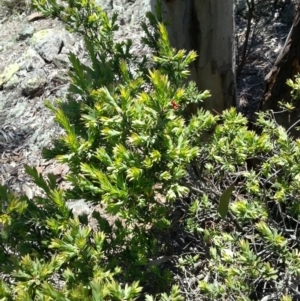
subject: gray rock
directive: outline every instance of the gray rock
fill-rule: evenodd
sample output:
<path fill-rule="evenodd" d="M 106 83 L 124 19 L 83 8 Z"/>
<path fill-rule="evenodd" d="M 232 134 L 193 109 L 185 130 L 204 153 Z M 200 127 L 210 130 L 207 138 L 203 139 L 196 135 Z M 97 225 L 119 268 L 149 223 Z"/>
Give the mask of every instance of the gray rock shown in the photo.
<path fill-rule="evenodd" d="M 13 47 L 15 43 L 12 41 L 0 41 L 0 52 L 5 51 L 5 50 L 13 48 Z"/>
<path fill-rule="evenodd" d="M 60 53 L 61 50 L 63 46 L 63 41 L 60 35 L 57 30 L 51 29 L 46 29 L 37 32 L 32 36 L 31 42 L 33 47 L 40 56 L 44 59 L 46 63 L 50 63 L 53 61 L 53 57 Z"/>
<path fill-rule="evenodd" d="M 19 91 L 16 90 L 8 91 L 3 90 L 1 94 L 0 102 L 3 104 L 3 109 L 9 111 L 9 112 L 13 111 L 14 107 L 15 106 L 16 106 L 18 102 L 18 97 L 19 99 L 20 95 Z"/>
<path fill-rule="evenodd" d="M 18 102 L 9 112 L 7 116 L 7 120 L 14 119 L 16 123 L 18 119 L 25 114 L 27 107 L 26 103 L 25 102 L 23 103 Z"/>
<path fill-rule="evenodd" d="M 56 90 L 54 94 L 55 98 L 65 99 L 67 97 L 68 91 L 68 87 L 69 89 L 68 85 L 64 85 L 63 87 L 62 85 L 62 88 Z"/>
<path fill-rule="evenodd" d="M 102 7 L 108 14 L 110 17 L 114 13 L 118 13 L 118 19 L 121 25 L 136 25 L 140 24 L 140 22 L 144 20 L 145 14 L 149 11 L 153 11 L 154 6 L 155 2 L 154 0 L 115 0 L 111 3 L 107 3 L 110 1 L 104 0 L 96 0 L 96 4 Z"/>
<path fill-rule="evenodd" d="M 69 51 L 67 49 L 71 48 L 75 44 L 75 40 L 66 30 L 54 29 L 47 29 L 36 32 L 32 37 L 31 42 L 33 47 L 36 51 L 47 63 L 51 63 L 54 57 L 60 53 L 65 51 L 65 53 Z M 67 48 L 64 51 L 63 48 Z"/>
<path fill-rule="evenodd" d="M 5 100 L 5 95 L 3 91 L 4 90 L 0 91 L 0 111 L 3 111 L 3 109 L 6 99 Z M 2 119 L 0 115 L 0 126 L 1 124 L 1 119 Z"/>
<path fill-rule="evenodd" d="M 13 108 L 16 104 L 16 99 L 18 99 L 19 95 L 19 93 L 15 90 L 3 90 L 1 91 L 0 92 L 0 112 L 7 111 L 7 112 L 11 112 Z M 8 117 L 9 113 L 3 116 L 2 117 L 0 113 L 0 124 L 3 123 L 3 124 L 6 123 L 2 120 L 4 119 L 4 120 Z"/>
<path fill-rule="evenodd" d="M 0 88 L 10 80 L 14 74 L 15 74 L 20 70 L 20 66 L 16 63 L 15 63 L 7 66 L 6 67 L 2 73 L 0 75 Z"/>
<path fill-rule="evenodd" d="M 64 29 L 59 31 L 59 34 L 63 41 L 63 48 L 62 48 L 60 53 L 63 54 L 68 54 L 71 52 L 75 52 L 73 51 L 76 40 L 76 39 L 75 35 L 70 34 L 69 32 Z"/>
<path fill-rule="evenodd" d="M 34 27 L 28 24 L 26 24 L 19 33 L 17 39 L 18 40 L 27 40 L 25 39 L 30 38 L 33 34 L 35 30 Z"/>
<path fill-rule="evenodd" d="M 44 60 L 41 57 L 34 49 L 30 47 L 27 51 L 24 56 L 23 56 L 17 61 L 20 67 L 20 69 L 24 69 L 28 72 L 30 72 L 37 69 L 41 69 L 45 64 Z"/>
<path fill-rule="evenodd" d="M 69 78 L 67 70 L 56 70 L 50 74 L 49 77 L 50 81 L 55 84 L 58 85 L 65 84 L 69 82 Z"/>
<path fill-rule="evenodd" d="M 20 78 L 24 79 L 26 77 L 28 73 L 26 69 L 25 68 L 23 69 L 19 69 L 21 70 L 17 72 L 17 74 Z"/>
<path fill-rule="evenodd" d="M 53 59 L 53 62 L 56 67 L 60 69 L 67 69 L 69 68 L 71 64 L 70 63 L 69 58 L 67 54 L 60 54 L 56 55 Z"/>
<path fill-rule="evenodd" d="M 40 141 L 44 139 L 43 136 L 44 136 L 43 134 L 43 130 L 45 130 L 41 127 L 36 129 L 35 130 L 31 137 L 30 137 L 28 142 L 33 145 L 38 144 L 39 144 Z"/>
<path fill-rule="evenodd" d="M 38 71 L 29 72 L 27 76 L 23 81 L 21 85 L 22 94 L 31 98 L 39 95 L 43 93 L 44 89 L 43 89 L 47 81 L 46 75 L 44 71 L 42 70 L 36 70 Z"/>
<path fill-rule="evenodd" d="M 7 83 L 3 85 L 3 89 L 6 90 L 10 90 L 15 88 L 19 85 L 20 81 L 20 79 L 18 75 L 14 74 Z"/>
<path fill-rule="evenodd" d="M 113 5 L 112 1 L 111 1 L 95 0 L 95 4 L 99 6 L 101 6 L 102 9 L 108 12 L 112 11 L 113 7 Z"/>

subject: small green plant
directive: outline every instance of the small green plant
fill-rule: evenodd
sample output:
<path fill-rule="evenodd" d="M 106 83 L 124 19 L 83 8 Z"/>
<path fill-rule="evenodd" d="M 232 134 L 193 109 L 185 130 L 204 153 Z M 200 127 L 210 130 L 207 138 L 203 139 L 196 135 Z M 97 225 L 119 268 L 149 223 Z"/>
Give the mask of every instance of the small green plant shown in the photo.
<path fill-rule="evenodd" d="M 119 284 L 121 269 L 117 267 L 113 270 L 108 270 L 108 264 L 103 247 L 106 241 L 105 232 L 94 230 L 86 223 L 85 217 L 81 216 L 82 221 L 73 215 L 66 205 L 65 193 L 56 187 L 55 178 L 52 174 L 46 180 L 41 177 L 35 169 L 26 167 L 26 171 L 34 180 L 35 184 L 43 190 L 45 196 L 29 199 L 25 196 L 17 197 L 9 193 L 5 187 L 0 186 L 0 197 L 2 206 L 0 215 L 1 229 L 0 243 L 1 247 L 0 263 L 2 275 L 2 279 L 0 283 L 0 300 L 18 300 L 22 301 L 43 300 L 55 301 L 84 300 L 115 300 L 124 301 L 135 300 L 140 297 L 144 300 L 155 300 L 150 295 L 142 297 L 141 293 L 142 289 L 136 281 L 131 284 Z M 168 300 L 181 301 L 178 288 L 174 286 L 171 291 L 170 295 L 162 294 L 157 300 L 163 301 Z"/>
<path fill-rule="evenodd" d="M 98 262 L 101 256 L 106 259 L 107 269 L 115 271 L 120 265 L 123 272 L 121 277 L 114 273 L 107 274 L 107 278 L 133 282 L 133 297 L 139 292 L 135 281 L 140 280 L 142 285 L 148 285 L 150 291 L 161 292 L 170 287 L 170 273 L 150 264 L 157 257 L 166 253 L 168 248 L 161 238 L 169 229 L 171 225 L 169 218 L 175 198 L 188 195 L 189 189 L 181 182 L 187 175 L 187 168 L 199 153 L 198 143 L 201 139 L 201 134 L 217 122 L 217 118 L 203 111 L 189 119 L 184 117 L 185 107 L 192 102 L 198 103 L 209 96 L 208 90 L 200 94 L 193 83 L 185 83 L 189 74 L 188 66 L 196 57 L 195 52 L 177 51 L 170 46 L 166 29 L 161 20 L 161 3 L 157 8 L 157 17 L 148 13 L 149 25 L 143 24 L 146 35 L 142 41 L 152 49 L 153 57 L 135 57 L 131 52 L 131 40 L 115 44 L 112 34 L 117 28 L 115 15 L 110 21 L 106 14 L 92 1 L 64 1 L 66 5 L 59 4 L 55 1 L 43 1 L 33 0 L 33 6 L 49 16 L 57 17 L 66 23 L 69 29 L 83 34 L 92 66 L 83 65 L 72 53 L 70 59 L 73 69 L 70 73 L 71 84 L 67 101 L 58 100 L 54 105 L 48 102 L 48 106 L 54 113 L 57 121 L 67 133 L 55 143 L 54 149 L 43 151 L 46 158 L 54 158 L 70 166 L 68 178 L 73 187 L 68 191 L 55 193 L 53 200 L 68 215 L 63 197 L 74 199 L 83 198 L 102 205 L 107 214 L 104 218 L 97 212 L 92 216 L 97 220 L 102 233 L 101 254 L 93 254 L 93 247 L 86 242 L 95 242 L 97 237 L 91 237 L 89 228 L 81 228 L 80 223 L 76 223 L 76 228 L 68 228 L 74 223 L 70 217 L 60 220 L 60 215 L 45 215 L 46 226 L 39 215 L 35 222 L 43 228 L 48 227 L 60 237 L 65 236 L 61 241 L 49 235 L 49 239 L 36 242 L 37 247 L 46 246 L 37 252 L 41 258 L 26 258 L 24 265 L 36 266 L 34 274 L 23 275 L 28 281 L 23 289 L 26 293 L 32 277 L 36 278 L 37 273 L 43 273 L 44 265 L 52 268 L 33 286 L 37 288 L 40 283 L 49 283 L 48 275 L 62 272 L 62 266 L 68 266 L 62 281 L 67 282 L 66 291 L 57 290 L 66 296 L 76 296 L 69 283 L 78 286 L 78 296 L 90 296 L 95 269 L 100 269 Z M 49 248 L 67 251 L 62 254 L 64 261 L 51 257 L 51 264 L 46 261 Z M 28 227 L 16 241 L 22 238 L 25 244 L 34 245 L 35 231 L 29 236 Z M 30 297 L 38 295 L 43 299 L 43 290 L 39 289 L 29 293 Z M 179 300 L 178 290 L 174 289 L 170 300 Z M 41 178 L 38 182 L 47 194 L 48 190 Z M 113 226 L 108 222 L 111 215 L 117 216 Z M 84 264 L 89 265 L 92 269 L 85 269 Z M 168 301 L 167 294 L 160 297 Z M 24 222 L 16 216 L 16 222 Z M 51 185 L 56 181 L 49 178 Z M 35 179 L 35 174 L 28 169 Z M 96 252 L 100 247 L 96 245 Z"/>
<path fill-rule="evenodd" d="M 218 118 L 201 110 L 194 116 L 189 119 L 184 117 L 187 104 L 197 103 L 209 97 L 209 92 L 198 93 L 194 83 L 185 83 L 189 74 L 188 66 L 196 57 L 196 53 L 192 51 L 188 53 L 182 50 L 177 51 L 170 46 L 166 29 L 162 21 L 162 9 L 161 4 L 157 6 L 157 17 L 148 12 L 149 24 L 142 24 L 146 34 L 142 40 L 152 51 L 152 57 L 139 58 L 132 53 L 130 40 L 119 43 L 114 42 L 113 33 L 117 28 L 115 15 L 110 21 L 104 12 L 91 1 L 65 1 L 69 7 L 65 8 L 54 1 L 49 4 L 36 0 L 32 3 L 46 14 L 58 17 L 74 30 L 84 34 L 85 44 L 93 66 L 84 65 L 71 53 L 70 58 L 74 71 L 70 72 L 71 84 L 67 101 L 58 100 L 55 105 L 48 103 L 48 107 L 54 112 L 57 121 L 67 133 L 58 140 L 53 149 L 44 150 L 44 155 L 48 158 L 55 158 L 60 162 L 67 163 L 71 171 L 68 178 L 73 187 L 67 194 L 71 199 L 84 198 L 97 204 L 101 202 L 107 214 L 117 216 L 119 221 L 112 228 L 106 221 L 103 230 L 110 238 L 110 244 L 107 248 L 107 256 L 112 256 L 111 264 L 123 265 L 125 260 L 124 273 L 138 278 L 147 277 L 147 260 L 154 258 L 165 248 L 159 237 L 170 228 L 170 221 L 168 217 L 173 210 L 173 203 L 175 199 L 188 195 L 190 189 L 182 184 L 189 166 L 199 153 L 198 143 L 201 143 L 202 133 L 216 124 Z M 156 272 L 155 286 L 159 287 L 163 282 Z"/>
<path fill-rule="evenodd" d="M 259 112 L 256 125 L 260 128 L 260 134 L 250 131 L 246 125 L 246 119 L 232 110 L 224 111 L 220 118 L 222 122 L 216 128 L 211 137 L 212 142 L 201 148 L 200 153 L 204 154 L 198 162 L 197 170 L 201 170 L 201 180 L 197 177 L 190 190 L 194 192 L 186 221 L 186 228 L 202 245 L 188 256 L 199 255 L 199 259 L 189 270 L 189 279 L 199 272 L 202 276 L 193 287 L 195 294 L 205 300 L 260 300 L 268 295 L 277 300 L 289 300 L 296 292 L 289 286 L 299 281 L 299 245 L 298 241 L 299 213 L 299 161 L 300 155 L 299 140 L 289 135 L 289 130 L 279 126 L 273 118 L 272 112 Z M 298 101 L 296 96 L 299 89 L 297 82 L 290 81 L 290 86 L 297 91 L 292 92 L 295 97 L 294 102 Z M 186 262 L 185 255 L 181 262 Z M 201 270 L 194 267 L 201 266 Z"/>

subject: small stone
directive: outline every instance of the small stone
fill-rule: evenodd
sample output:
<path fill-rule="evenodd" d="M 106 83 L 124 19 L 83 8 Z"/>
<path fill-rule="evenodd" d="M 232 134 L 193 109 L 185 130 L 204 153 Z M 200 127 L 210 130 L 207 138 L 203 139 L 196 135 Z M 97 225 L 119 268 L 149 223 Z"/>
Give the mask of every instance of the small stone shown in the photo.
<path fill-rule="evenodd" d="M 26 40 L 26 39 L 31 37 L 34 33 L 35 30 L 34 27 L 28 24 L 26 25 L 25 25 L 19 33 L 17 39 L 17 40 L 21 41 L 22 40 Z"/>
<path fill-rule="evenodd" d="M 45 64 L 44 60 L 40 57 L 40 56 L 34 49 L 30 48 L 29 48 L 25 55 L 24 59 L 23 57 L 22 59 L 24 63 L 25 67 L 28 72 L 30 72 L 37 69 L 41 69 Z"/>
<path fill-rule="evenodd" d="M 15 44 L 14 41 L 6 41 L 4 42 L 6 43 L 2 44 L 3 50 L 4 51 L 8 49 L 12 49 L 13 48 Z"/>
<path fill-rule="evenodd" d="M 95 0 L 95 4 L 101 7 L 104 11 L 108 12 L 112 10 L 113 9 L 112 2 L 113 1 L 101 0 Z"/>
<path fill-rule="evenodd" d="M 18 75 L 14 74 L 7 83 L 3 85 L 3 89 L 6 90 L 10 90 L 15 88 L 19 85 L 20 79 Z"/>
<path fill-rule="evenodd" d="M 22 92 L 23 95 L 32 98 L 39 95 L 43 93 L 43 89 L 45 85 L 47 80 L 46 77 L 45 72 L 41 70 L 36 71 L 38 72 L 30 72 L 27 77 L 23 81 L 21 86 Z"/>
<path fill-rule="evenodd" d="M 51 63 L 54 57 L 62 52 L 63 48 L 68 47 L 74 44 L 75 42 L 74 38 L 66 30 L 50 29 L 45 29 L 37 32 L 32 36 L 31 40 L 31 44 L 38 54 L 43 58 L 46 63 Z"/>
<path fill-rule="evenodd" d="M 50 81 L 56 85 L 58 85 L 65 84 L 69 82 L 69 76 L 67 70 L 61 71 L 63 70 L 56 70 L 49 75 L 49 77 Z"/>
<path fill-rule="evenodd" d="M 68 69 L 70 67 L 70 63 L 69 58 L 67 54 L 60 54 L 56 55 L 53 59 L 53 62 L 56 67 L 62 69 Z"/>
<path fill-rule="evenodd" d="M 18 64 L 12 64 L 8 66 L 4 69 L 4 70 L 2 74 L 0 74 L 0 88 L 11 79 L 14 74 L 18 72 L 20 68 Z"/>
<path fill-rule="evenodd" d="M 45 62 L 50 63 L 53 61 L 53 57 L 59 53 L 63 45 L 63 41 L 62 40 L 54 31 L 50 29 L 46 29 L 35 33 L 32 38 L 32 44 L 34 48 L 37 52 L 45 61 Z"/>

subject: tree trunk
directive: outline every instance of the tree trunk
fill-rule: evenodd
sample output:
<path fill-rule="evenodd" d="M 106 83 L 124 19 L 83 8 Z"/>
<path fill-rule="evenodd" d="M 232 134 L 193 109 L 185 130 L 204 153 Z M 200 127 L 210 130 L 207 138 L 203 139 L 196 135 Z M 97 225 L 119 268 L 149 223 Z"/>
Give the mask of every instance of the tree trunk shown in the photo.
<path fill-rule="evenodd" d="M 296 74 L 300 72 L 300 10 L 298 8 L 294 18 L 294 21 L 284 46 L 273 67 L 265 79 L 266 85 L 262 100 L 260 110 L 267 110 L 280 111 L 278 104 L 278 102 L 283 100 L 287 102 L 292 100 L 290 95 L 291 89 L 286 83 L 287 79 L 293 79 Z M 298 103 L 295 111 L 291 114 L 287 112 L 276 115 L 276 122 L 287 128 L 296 122 L 299 118 L 300 103 Z"/>
<path fill-rule="evenodd" d="M 191 79 L 196 82 L 198 88 L 202 91 L 207 89 L 211 91 L 212 97 L 205 101 L 203 107 L 220 113 L 227 108 L 235 105 L 236 98 L 235 83 L 235 74 L 234 70 L 235 66 L 234 41 L 234 19 L 233 0 L 164 0 L 165 15 L 172 22 L 168 29 L 170 39 L 172 46 L 178 49 L 195 50 L 199 56 L 191 68 Z"/>

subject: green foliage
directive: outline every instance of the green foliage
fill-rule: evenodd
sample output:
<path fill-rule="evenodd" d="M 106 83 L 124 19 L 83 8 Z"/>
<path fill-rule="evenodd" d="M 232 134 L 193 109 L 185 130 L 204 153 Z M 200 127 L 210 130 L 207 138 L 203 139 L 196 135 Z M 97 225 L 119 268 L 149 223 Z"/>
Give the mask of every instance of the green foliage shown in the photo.
<path fill-rule="evenodd" d="M 226 218 L 225 217 L 227 214 L 229 205 L 229 201 L 232 193 L 234 189 L 234 184 L 231 184 L 222 194 L 220 198 L 220 202 L 217 211 L 218 209 L 218 211 L 222 218 Z"/>
<path fill-rule="evenodd" d="M 247 128 L 244 117 L 237 115 L 234 110 L 224 111 L 221 117 L 222 122 L 211 135 L 211 142 L 199 151 L 204 153 L 198 163 L 197 169 L 202 172 L 192 185 L 194 194 L 186 222 L 188 231 L 203 241 L 203 245 L 192 255 L 209 254 L 207 257 L 199 256 L 199 260 L 183 267 L 179 265 L 185 273 L 197 273 L 197 266 L 201 265 L 202 276 L 193 290 L 204 300 L 259 300 L 268 295 L 277 300 L 289 300 L 295 293 L 290 285 L 299 281 L 299 243 L 297 238 L 299 234 L 298 226 L 299 214 L 299 166 L 300 147 L 299 140 L 290 136 L 287 130 L 276 124 L 269 112 L 258 114 L 257 123 L 260 134 L 254 133 Z M 294 90 L 292 95 L 297 95 L 299 88 L 296 82 L 290 85 Z M 225 220 L 220 220 L 217 212 L 223 214 L 228 210 Z M 180 261 L 186 261 L 185 256 Z M 287 284 L 286 279 L 291 279 Z"/>
<path fill-rule="evenodd" d="M 231 107 L 217 116 L 200 108 L 193 116 L 187 116 L 186 109 L 189 104 L 198 103 L 210 96 L 208 91 L 200 93 L 193 82 L 187 82 L 189 64 L 195 60 L 196 53 L 173 49 L 170 45 L 165 25 L 162 19 L 162 5 L 158 3 L 156 14 L 147 13 L 148 22 L 142 25 L 146 36 L 141 40 L 153 52 L 151 57 L 134 55 L 131 40 L 115 43 L 113 33 L 117 28 L 115 15 L 110 21 L 105 12 L 91 1 L 81 0 L 56 1 L 33 0 L 33 5 L 48 16 L 57 17 L 66 23 L 68 29 L 83 34 L 91 65 L 84 65 L 74 54 L 70 54 L 71 69 L 70 74 L 71 84 L 67 98 L 47 105 L 53 112 L 57 121 L 66 133 L 54 143 L 53 149 L 44 149 L 44 156 L 68 164 L 70 171 L 67 178 L 72 188 L 64 191 L 58 189 L 53 174 L 44 179 L 34 168 L 26 167 L 26 171 L 42 191 L 41 195 L 31 198 L 13 195 L 0 186 L 1 210 L 0 263 L 1 267 L 0 300 L 138 300 L 179 301 L 184 299 L 205 300 L 261 300 L 266 296 L 278 300 L 292 300 L 300 277 L 299 215 L 300 141 L 289 136 L 289 131 L 277 125 L 269 112 L 257 114 L 257 132 L 249 129 L 247 119 Z M 84 199 L 102 208 L 89 216 L 74 216 L 67 205 L 67 200 Z M 287 83 L 292 87 L 295 103 L 299 92 L 298 78 Z M 282 104 L 282 109 L 292 111 L 294 104 Z M 170 270 L 162 265 L 171 258 L 177 267 L 168 262 Z"/>
<path fill-rule="evenodd" d="M 148 12 L 149 25 L 143 25 L 146 34 L 142 41 L 152 49 L 153 57 L 135 57 L 131 48 L 132 42 L 114 43 L 113 32 L 117 29 L 115 15 L 110 21 L 106 14 L 91 1 L 67 1 L 68 7 L 41 1 L 32 1 L 36 7 L 53 17 L 59 17 L 75 31 L 83 34 L 92 66 L 83 65 L 72 53 L 69 57 L 74 70 L 70 72 L 71 84 L 67 101 L 58 100 L 56 104 L 46 104 L 54 113 L 57 121 L 65 131 L 65 135 L 60 138 L 53 149 L 44 150 L 44 155 L 48 158 L 55 158 L 60 162 L 68 164 L 71 171 L 68 178 L 73 188 L 67 192 L 68 197 L 74 199 L 87 199 L 97 204 L 101 203 L 108 216 L 116 216 L 118 221 L 113 228 L 106 221 L 106 226 L 103 230 L 111 239 L 106 255 L 111 257 L 111 267 L 127 262 L 123 272 L 128 276 L 136 275 L 138 279 L 149 276 L 145 266 L 150 257 L 155 257 L 165 247 L 159 243 L 158 233 L 162 233 L 171 226 L 168 217 L 173 210 L 173 200 L 189 195 L 189 188 L 181 183 L 187 175 L 187 168 L 199 153 L 199 144 L 202 138 L 201 134 L 211 128 L 217 122 L 217 118 L 206 112 L 200 111 L 188 121 L 184 116 L 187 105 L 191 103 L 197 103 L 209 97 L 209 91 L 199 93 L 194 83 L 185 83 L 189 74 L 188 65 L 196 59 L 196 53 L 173 49 L 170 45 L 166 28 L 161 22 L 162 8 L 160 3 L 157 7 L 157 17 Z M 168 281 L 161 281 L 159 275 L 155 287 L 168 284 Z"/>
<path fill-rule="evenodd" d="M 135 57 L 131 51 L 131 40 L 116 44 L 113 39 L 113 33 L 117 28 L 115 15 L 110 21 L 105 13 L 91 1 L 66 1 L 62 4 L 52 1 L 35 0 L 33 6 L 49 16 L 59 18 L 67 24 L 69 30 L 82 33 L 92 66 L 83 65 L 72 53 L 69 57 L 73 68 L 70 74 L 71 84 L 67 101 L 59 100 L 53 105 L 48 101 L 47 105 L 54 113 L 57 121 L 65 131 L 65 135 L 56 141 L 54 149 L 44 151 L 45 157 L 69 164 L 70 172 L 67 178 L 72 185 L 72 189 L 65 191 L 57 190 L 53 175 L 46 180 L 28 166 L 27 172 L 43 191 L 44 197 L 37 197 L 31 200 L 23 196 L 19 199 L 13 196 L 7 210 L 2 212 L 4 250 L 15 255 L 15 260 L 7 264 L 8 281 L 3 281 L 3 292 L 8 299 L 25 300 L 135 300 L 141 291 L 137 281 L 148 287 L 146 292 L 161 292 L 171 287 L 170 272 L 162 270 L 155 264 L 150 264 L 157 257 L 167 251 L 160 238 L 170 227 L 169 215 L 172 210 L 174 199 L 189 194 L 189 189 L 179 182 L 186 176 L 188 167 L 198 154 L 199 149 L 195 142 L 200 136 L 195 134 L 198 123 L 205 130 L 218 120 L 201 111 L 188 122 L 183 116 L 186 106 L 192 102 L 197 102 L 208 97 L 209 92 L 199 93 L 193 83 L 184 83 L 189 73 L 188 66 L 196 57 L 195 52 L 186 53 L 171 48 L 166 29 L 161 21 L 161 3 L 157 8 L 157 18 L 149 12 L 148 16 L 152 29 L 147 28 L 143 42 L 153 49 L 153 58 Z M 103 216 L 95 210 L 93 217 L 100 232 L 89 227 L 87 217 L 74 217 L 66 205 L 66 200 L 83 198 L 102 205 L 107 214 Z M 164 293 L 157 295 L 157 300 L 183 300 L 176 285 L 168 295 Z M 8 200 L 3 187 L 2 200 Z M 131 286 L 118 284 L 118 280 L 122 283 L 131 282 Z M 150 295 L 146 300 L 154 300 Z M 113 215 L 115 223 L 111 223 Z"/>
<path fill-rule="evenodd" d="M 136 281 L 130 285 L 117 283 L 122 269 L 116 268 L 112 271 L 108 269 L 107 259 L 103 248 L 106 240 L 104 232 L 93 230 L 90 226 L 83 223 L 67 208 L 64 191 L 59 190 L 56 185 L 52 174 L 45 181 L 35 169 L 27 167 L 27 173 L 32 176 L 36 185 L 43 189 L 45 196 L 32 199 L 23 196 L 19 198 L 8 193 L 6 187 L 0 186 L 0 197 L 2 201 L 2 207 L 0 217 L 2 227 L 0 240 L 1 248 L 0 260 L 2 275 L 2 279 L 0 283 L 0 294 L 1 300 L 56 300 L 66 301 L 73 300 L 123 300 L 136 300 L 140 295 L 142 289 Z M 174 286 L 169 296 L 163 293 L 158 300 L 182 300 L 179 296 L 178 288 Z M 147 296 L 144 300 L 155 300 L 151 297 Z"/>

